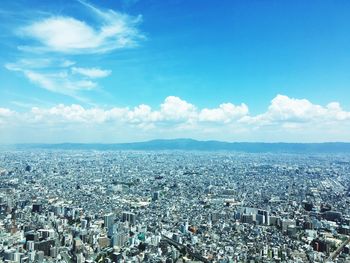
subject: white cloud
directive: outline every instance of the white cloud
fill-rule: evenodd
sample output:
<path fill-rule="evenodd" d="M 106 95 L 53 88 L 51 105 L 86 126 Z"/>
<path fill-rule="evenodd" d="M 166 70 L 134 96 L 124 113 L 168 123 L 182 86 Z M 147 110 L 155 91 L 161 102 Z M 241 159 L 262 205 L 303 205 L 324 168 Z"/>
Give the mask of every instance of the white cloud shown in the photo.
<path fill-rule="evenodd" d="M 85 67 L 79 64 L 73 67 L 77 63 L 67 58 L 68 55 L 78 58 L 82 55 L 86 55 L 109 52 L 120 49 L 135 47 L 141 39 L 144 39 L 143 35 L 139 32 L 138 27 L 142 20 L 141 16 L 131 16 L 111 10 L 105 10 L 99 9 L 84 1 L 78 1 L 89 10 L 92 16 L 84 21 L 75 17 L 63 16 L 54 15 L 36 18 L 27 25 L 20 28 L 15 32 L 26 41 L 26 46 L 19 46 L 18 49 L 22 51 L 22 57 L 13 63 L 7 63 L 4 65 L 8 70 L 20 72 L 31 82 L 40 87 L 49 91 L 66 95 L 82 101 L 88 101 L 81 95 L 81 91 L 97 90 L 98 84 L 95 79 L 107 77 L 111 74 L 111 70 L 101 69 L 98 67 Z"/>
<path fill-rule="evenodd" d="M 305 99 L 298 99 L 290 98 L 286 96 L 282 95 L 277 95 L 271 102 L 266 116 L 275 121 L 288 121 L 297 122 L 310 120 L 315 117 L 325 115 L 326 109 L 321 106 L 313 104 L 309 101 Z"/>
<path fill-rule="evenodd" d="M 168 120 L 188 120 L 194 117 L 196 111 L 196 107 L 193 105 L 177 97 L 173 96 L 170 96 L 165 99 L 164 103 L 161 104 L 161 108 L 160 113 L 162 117 L 161 118 L 161 119 Z"/>
<path fill-rule="evenodd" d="M 70 54 L 78 54 L 101 53 L 123 48 L 135 47 L 139 39 L 144 38 L 136 28 L 141 21 L 141 16 L 134 17 L 111 10 L 101 10 L 91 5 L 81 1 L 81 3 L 92 11 L 96 16 L 94 17 L 97 24 L 89 24 L 85 21 L 79 20 L 73 17 L 61 16 L 54 16 L 38 20 L 20 29 L 19 34 L 24 37 L 30 38 L 41 44 L 38 46 L 23 46 L 19 48 L 27 51 L 30 50 L 56 52 Z"/>
<path fill-rule="evenodd" d="M 72 72 L 76 74 L 80 74 L 87 77 L 92 78 L 103 78 L 108 76 L 111 74 L 111 70 L 104 70 L 97 68 L 86 68 L 72 67 Z"/>
<path fill-rule="evenodd" d="M 6 108 L 0 108 L 0 117 L 9 117 L 15 113 L 11 110 Z"/>
<path fill-rule="evenodd" d="M 238 105 L 230 103 L 222 103 L 216 108 L 200 108 L 178 97 L 169 96 L 155 109 L 145 103 L 132 108 L 122 107 L 103 108 L 99 107 L 84 107 L 78 104 L 68 105 L 61 104 L 48 108 L 32 107 L 30 111 L 20 113 L 4 108 L 0 108 L 0 124 L 4 127 L 16 126 L 20 129 L 37 129 L 37 127 L 48 128 L 54 127 L 59 137 L 59 130 L 70 128 L 72 132 L 77 130 L 81 131 L 86 128 L 92 136 L 90 141 L 94 141 L 94 132 L 104 130 L 109 131 L 115 129 L 128 131 L 125 135 L 129 140 L 136 140 L 140 134 L 147 134 L 148 138 L 181 137 L 191 137 L 207 139 L 262 141 L 332 141 L 337 140 L 350 141 L 350 112 L 343 110 L 338 102 L 332 102 L 324 106 L 314 104 L 305 99 L 296 99 L 281 95 L 277 95 L 272 101 L 266 112 L 253 116 L 249 114 L 248 106 L 243 103 Z M 112 132 L 109 136 L 113 136 Z"/>
<path fill-rule="evenodd" d="M 326 106 L 328 118 L 333 118 L 339 121 L 348 120 L 350 119 L 350 112 L 347 112 L 343 110 L 338 102 L 331 102 Z"/>
<path fill-rule="evenodd" d="M 83 68 L 71 67 L 75 62 L 63 59 L 22 59 L 14 63 L 9 63 L 5 64 L 5 68 L 12 71 L 21 72 L 29 81 L 38 86 L 49 91 L 62 94 L 73 97 L 80 100 L 79 91 L 89 91 L 97 88 L 99 84 L 92 79 L 107 76 L 111 71 L 94 68 Z"/>
<path fill-rule="evenodd" d="M 75 64 L 73 61 L 65 59 L 42 58 L 41 58 L 27 58 L 23 59 L 19 59 L 17 62 L 13 63 L 5 63 L 5 68 L 9 70 L 16 71 L 22 71 L 25 69 L 36 70 L 46 68 L 59 68 L 57 69 L 65 68 L 69 67 Z"/>
<path fill-rule="evenodd" d="M 222 103 L 218 108 L 210 109 L 204 108 L 206 109 L 202 109 L 199 115 L 199 120 L 201 121 L 216 122 L 221 122 L 228 123 L 234 120 L 236 120 L 248 114 L 248 108 L 243 102 L 241 105 L 237 106 L 231 103 Z"/>
<path fill-rule="evenodd" d="M 74 104 L 70 106 L 66 106 L 62 104 L 56 106 L 48 109 L 37 108 L 39 107 L 33 107 L 28 117 L 30 121 L 37 122 L 41 122 L 58 123 L 60 124 L 65 122 L 74 123 L 103 123 L 106 119 L 106 113 L 104 110 L 96 108 L 86 109 L 80 105 Z"/>
<path fill-rule="evenodd" d="M 67 60 L 63 60 L 61 64 L 59 64 L 63 67 L 69 67 L 77 63 L 75 61 Z"/>
<path fill-rule="evenodd" d="M 75 50 L 92 48 L 98 45 L 94 30 L 85 23 L 70 17 L 53 17 L 38 21 L 26 27 L 22 28 L 23 35 L 37 40 L 50 50 L 57 51 L 66 52 L 70 50 Z"/>
<path fill-rule="evenodd" d="M 248 116 L 241 120 L 244 122 L 259 125 L 272 125 L 281 123 L 285 123 L 284 127 L 299 127 L 304 124 L 311 124 L 309 123 L 317 124 L 322 123 L 320 124 L 345 120 L 350 120 L 350 112 L 343 111 L 338 102 L 332 102 L 325 106 L 314 104 L 306 99 L 300 99 L 290 98 L 284 95 L 277 95 L 271 102 L 268 108 L 267 112 L 252 117 Z M 285 124 L 289 122 L 289 126 Z M 294 126 L 290 124 L 294 122 Z"/>
<path fill-rule="evenodd" d="M 5 122 L 11 121 L 11 116 L 12 118 L 15 114 L 15 112 L 7 108 L 1 108 L 0 106 L 0 125 L 7 123 Z"/>
<path fill-rule="evenodd" d="M 91 90 L 97 87 L 97 83 L 90 80 L 75 80 L 69 76 L 66 72 L 54 73 L 55 74 L 47 73 L 41 73 L 27 70 L 22 73 L 31 81 L 39 86 L 50 91 L 67 95 L 74 97 L 78 91 L 83 90 Z"/>
<path fill-rule="evenodd" d="M 150 106 L 143 104 L 141 104 L 133 109 L 133 110 L 127 112 L 126 116 L 122 119 L 132 123 L 147 123 L 152 122 L 157 120 L 157 114 L 153 112 Z"/>

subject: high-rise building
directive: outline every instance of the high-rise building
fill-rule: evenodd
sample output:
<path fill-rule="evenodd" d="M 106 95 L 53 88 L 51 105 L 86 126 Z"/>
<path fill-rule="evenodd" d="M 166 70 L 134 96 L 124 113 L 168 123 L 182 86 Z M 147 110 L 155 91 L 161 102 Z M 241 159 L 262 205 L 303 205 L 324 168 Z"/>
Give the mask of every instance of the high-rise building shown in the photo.
<path fill-rule="evenodd" d="M 122 222 L 126 222 L 126 221 L 133 225 L 135 225 L 136 221 L 136 215 L 134 213 L 128 212 L 123 212 L 122 215 Z"/>
<path fill-rule="evenodd" d="M 34 249 L 34 241 L 30 240 L 29 239 L 26 243 L 26 249 L 29 251 L 33 251 Z"/>
<path fill-rule="evenodd" d="M 42 204 L 40 203 L 36 203 L 32 205 L 32 212 L 35 213 L 41 213 L 42 211 Z"/>
<path fill-rule="evenodd" d="M 152 200 L 152 201 L 156 201 L 159 200 L 160 194 L 160 192 L 159 191 L 155 191 L 154 193 L 153 191 Z"/>
<path fill-rule="evenodd" d="M 114 220 L 114 214 L 112 213 L 108 213 L 110 214 L 106 214 L 104 217 L 104 226 L 108 229 L 109 229 L 113 226 Z"/>
<path fill-rule="evenodd" d="M 262 224 L 270 225 L 270 218 L 269 213 L 268 211 L 259 209 L 258 211 L 258 215 L 262 215 L 264 219 L 263 221 L 264 221 Z"/>
<path fill-rule="evenodd" d="M 120 247 L 124 246 L 124 245 L 127 240 L 127 236 L 124 232 L 120 232 L 118 233 L 117 233 L 113 235 L 111 240 L 111 244 L 113 247 L 116 246 Z"/>

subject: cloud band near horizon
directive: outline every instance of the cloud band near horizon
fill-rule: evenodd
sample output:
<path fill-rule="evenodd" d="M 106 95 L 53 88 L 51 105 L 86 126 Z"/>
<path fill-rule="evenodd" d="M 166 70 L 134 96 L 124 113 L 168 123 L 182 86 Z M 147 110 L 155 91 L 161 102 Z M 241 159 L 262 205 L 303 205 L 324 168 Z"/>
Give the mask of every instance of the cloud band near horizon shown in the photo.
<path fill-rule="evenodd" d="M 38 142 L 120 142 L 161 138 L 170 138 L 189 137 L 199 139 L 215 139 L 231 141 L 289 141 L 300 142 L 337 141 L 350 141 L 350 112 L 343 110 L 338 102 L 331 102 L 324 106 L 314 104 L 306 99 L 295 99 L 281 94 L 272 99 L 268 108 L 265 112 L 255 115 L 250 114 L 248 106 L 243 103 L 236 105 L 232 103 L 223 103 L 215 108 L 200 108 L 178 97 L 168 96 L 156 110 L 146 104 L 141 104 L 132 108 L 126 107 L 113 107 L 109 108 L 95 107 L 86 108 L 78 104 L 67 105 L 61 104 L 49 108 L 39 107 L 31 107 L 28 111 L 21 112 L 6 108 L 0 108 L 1 143 Z"/>

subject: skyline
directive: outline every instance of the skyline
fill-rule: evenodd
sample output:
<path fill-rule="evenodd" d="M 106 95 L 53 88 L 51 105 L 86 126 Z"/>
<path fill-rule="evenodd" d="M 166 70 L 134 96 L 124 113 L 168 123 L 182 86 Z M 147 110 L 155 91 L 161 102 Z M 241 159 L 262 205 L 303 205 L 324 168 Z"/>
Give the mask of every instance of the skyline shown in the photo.
<path fill-rule="evenodd" d="M 349 37 L 350 19 L 347 15 L 350 3 L 322 1 L 283 3 L 275 1 L 258 2 L 224 1 L 218 6 L 208 1 L 163 1 L 124 0 L 102 3 L 95 1 L 21 1 L 5 1 L 0 9 L 1 16 L 0 97 L 0 143 L 30 143 L 95 142 L 108 143 L 142 141 L 154 139 L 189 138 L 208 140 L 260 142 L 350 142 L 350 76 L 346 69 L 350 67 Z"/>

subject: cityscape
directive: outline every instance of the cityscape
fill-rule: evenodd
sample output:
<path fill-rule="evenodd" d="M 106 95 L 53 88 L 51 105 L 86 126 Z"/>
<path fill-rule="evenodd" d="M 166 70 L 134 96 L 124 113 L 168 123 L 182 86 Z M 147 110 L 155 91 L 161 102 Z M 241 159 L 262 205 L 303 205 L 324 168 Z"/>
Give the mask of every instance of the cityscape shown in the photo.
<path fill-rule="evenodd" d="M 1 173 L 0 204 L 1 209 L 0 242 L 1 256 L 4 262 L 220 262 L 350 262 L 350 176 L 350 156 L 345 154 L 296 154 L 178 151 L 130 151 L 34 150 L 30 151 L 3 151 L 0 160 Z"/>
<path fill-rule="evenodd" d="M 75 0 L 1 0 L 0 9 L 0 263 L 294 263 L 350 263 L 350 1 L 344 0 Z"/>

